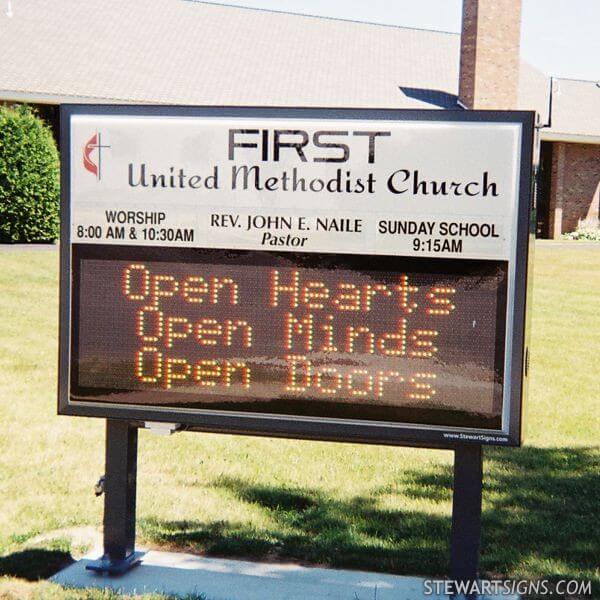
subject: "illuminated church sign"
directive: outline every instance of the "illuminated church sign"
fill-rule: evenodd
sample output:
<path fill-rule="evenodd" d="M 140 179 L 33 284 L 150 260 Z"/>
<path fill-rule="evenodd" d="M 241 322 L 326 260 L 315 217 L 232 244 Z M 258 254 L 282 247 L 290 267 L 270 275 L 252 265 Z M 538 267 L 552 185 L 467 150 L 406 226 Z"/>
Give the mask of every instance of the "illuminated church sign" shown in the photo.
<path fill-rule="evenodd" d="M 65 107 L 62 127 L 72 158 L 63 172 L 62 288 L 60 413 L 181 423 L 193 429 L 371 442 L 447 445 L 458 442 L 520 444 L 521 410 L 526 365 L 525 316 L 532 124 L 529 113 L 298 110 L 288 109 L 155 109 L 124 107 Z"/>

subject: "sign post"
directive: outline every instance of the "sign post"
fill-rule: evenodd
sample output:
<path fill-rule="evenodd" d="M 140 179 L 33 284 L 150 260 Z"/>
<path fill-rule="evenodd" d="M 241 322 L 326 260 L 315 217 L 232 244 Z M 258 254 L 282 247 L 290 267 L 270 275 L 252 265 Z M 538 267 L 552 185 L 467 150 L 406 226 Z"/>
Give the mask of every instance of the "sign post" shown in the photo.
<path fill-rule="evenodd" d="M 86 569 L 111 575 L 120 575 L 140 563 L 143 554 L 135 551 L 135 528 L 136 506 L 138 429 L 127 422 L 109 419 L 106 423 L 106 448 L 104 498 L 105 496 L 103 533 L 104 539 L 104 555 L 100 560 L 90 563 Z"/>
<path fill-rule="evenodd" d="M 454 454 L 454 464 L 451 542 L 450 547 L 450 576 L 453 581 L 472 581 L 477 578 L 479 558 L 479 550 L 481 534 L 482 485 L 483 469 L 483 451 L 482 446 L 474 445 L 464 445 L 455 447 Z"/>
<path fill-rule="evenodd" d="M 60 414 L 108 418 L 104 561 L 94 568 L 115 573 L 139 560 L 134 553 L 136 427 L 151 421 L 181 424 L 188 430 L 443 448 L 456 451 L 451 572 L 457 578 L 473 578 L 477 568 L 481 507 L 482 445 L 520 445 L 526 377 L 526 313 L 529 256 L 533 114 L 524 112 L 64 106 L 61 113 L 62 143 L 70 154 L 62 173 Z"/>

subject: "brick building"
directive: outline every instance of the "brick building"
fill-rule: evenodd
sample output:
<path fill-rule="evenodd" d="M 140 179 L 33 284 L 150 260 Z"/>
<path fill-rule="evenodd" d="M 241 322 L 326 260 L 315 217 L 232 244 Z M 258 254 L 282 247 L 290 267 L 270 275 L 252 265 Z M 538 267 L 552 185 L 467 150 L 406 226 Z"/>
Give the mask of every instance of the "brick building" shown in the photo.
<path fill-rule="evenodd" d="M 551 109 L 549 118 L 541 132 L 540 182 L 541 192 L 538 196 L 538 214 L 547 216 L 545 220 L 538 219 L 541 237 L 557 238 L 562 232 L 574 231 L 580 221 L 598 225 L 600 206 L 600 83 L 594 82 L 551 78 Z"/>
<path fill-rule="evenodd" d="M 34 103 L 56 125 L 57 104 L 68 102 L 357 107 L 459 110 L 474 108 L 537 110 L 540 144 L 538 188 L 538 236 L 556 237 L 583 222 L 598 223 L 600 171 L 600 88 L 598 83 L 551 78 L 519 59 L 520 0 L 464 0 L 462 34 L 458 34 L 226 6 L 190 0 L 63 0 L 56 2 L 29 0 L 15 4 L 13 17 L 0 15 L 0 101 Z"/>

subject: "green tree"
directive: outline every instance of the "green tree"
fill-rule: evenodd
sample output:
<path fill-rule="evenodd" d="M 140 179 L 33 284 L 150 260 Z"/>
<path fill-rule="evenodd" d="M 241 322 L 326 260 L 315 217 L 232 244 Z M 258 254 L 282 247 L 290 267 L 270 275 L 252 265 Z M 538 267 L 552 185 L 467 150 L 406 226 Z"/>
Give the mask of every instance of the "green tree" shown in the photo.
<path fill-rule="evenodd" d="M 18 242 L 53 241 L 58 237 L 59 223 L 59 157 L 56 145 L 50 128 L 25 104 L 13 108 L 0 106 L 0 242 Z"/>

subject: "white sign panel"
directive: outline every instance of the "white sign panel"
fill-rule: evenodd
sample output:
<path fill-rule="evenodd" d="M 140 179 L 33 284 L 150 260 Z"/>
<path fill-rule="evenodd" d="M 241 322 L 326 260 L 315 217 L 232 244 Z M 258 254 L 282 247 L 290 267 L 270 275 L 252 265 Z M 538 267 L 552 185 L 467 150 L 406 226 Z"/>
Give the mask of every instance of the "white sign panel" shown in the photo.
<path fill-rule="evenodd" d="M 515 249 L 521 139 L 521 124 L 508 122 L 481 122 L 337 119 L 333 122 L 304 118 L 247 118 L 186 116 L 74 115 L 71 120 L 71 241 L 76 243 L 217 248 L 509 260 Z"/>

